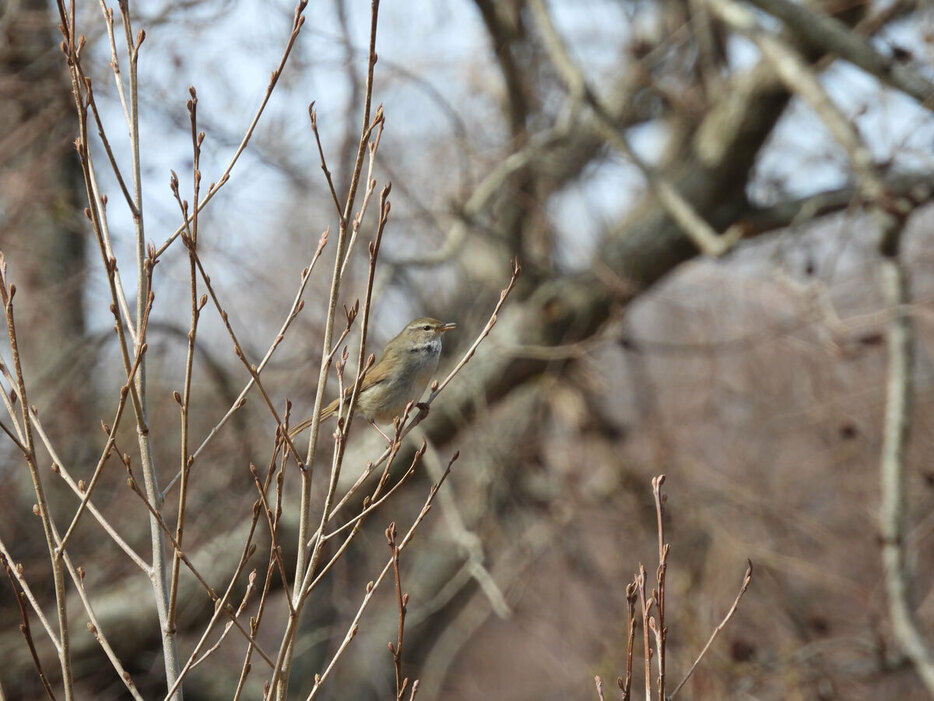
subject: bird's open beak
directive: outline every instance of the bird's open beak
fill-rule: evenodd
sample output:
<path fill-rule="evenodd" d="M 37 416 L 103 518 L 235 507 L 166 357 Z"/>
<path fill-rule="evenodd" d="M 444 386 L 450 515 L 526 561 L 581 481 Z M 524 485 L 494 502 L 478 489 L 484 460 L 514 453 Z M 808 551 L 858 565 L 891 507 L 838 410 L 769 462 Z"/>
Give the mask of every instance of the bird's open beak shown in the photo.
<path fill-rule="evenodd" d="M 456 324 L 452 322 L 448 322 L 443 324 L 440 328 L 440 332 L 444 332 L 455 329 L 456 328 Z"/>

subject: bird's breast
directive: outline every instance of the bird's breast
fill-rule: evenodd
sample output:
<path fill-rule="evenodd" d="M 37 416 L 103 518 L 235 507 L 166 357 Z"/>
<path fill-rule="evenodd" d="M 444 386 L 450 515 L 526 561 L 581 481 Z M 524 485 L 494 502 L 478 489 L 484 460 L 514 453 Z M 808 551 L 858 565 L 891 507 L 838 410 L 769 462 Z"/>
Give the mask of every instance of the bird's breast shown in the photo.
<path fill-rule="evenodd" d="M 420 394 L 427 384 L 431 374 L 436 370 L 440 356 L 441 348 L 440 338 L 412 348 L 408 350 L 409 357 L 406 366 L 408 370 L 404 381 L 410 383 Z"/>
<path fill-rule="evenodd" d="M 381 423 L 387 423 L 402 412 L 408 402 L 417 400 L 421 397 L 438 365 L 441 348 L 440 338 L 411 348 L 400 358 L 400 363 L 393 372 L 384 380 L 360 397 L 358 405 L 367 417 Z"/>

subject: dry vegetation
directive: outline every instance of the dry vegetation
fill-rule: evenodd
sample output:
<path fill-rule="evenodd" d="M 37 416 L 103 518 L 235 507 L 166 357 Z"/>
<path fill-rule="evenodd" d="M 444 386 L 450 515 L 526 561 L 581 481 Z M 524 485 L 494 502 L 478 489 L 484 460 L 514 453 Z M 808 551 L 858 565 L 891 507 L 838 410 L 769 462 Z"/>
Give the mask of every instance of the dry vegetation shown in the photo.
<path fill-rule="evenodd" d="M 17 0 L 0 12 L 0 291 L 6 340 L 0 346 L 0 560 L 0 699 L 444 698 L 919 699 L 934 696 L 934 472 L 929 467 L 934 293 L 930 200 L 934 198 L 933 17 L 921 2 L 722 0 L 569 3 L 521 0 L 432 3 L 167 3 L 165 7 Z M 410 318 L 424 314 L 454 321 L 427 409 L 412 406 L 389 445 L 351 411 L 290 440 L 286 430 L 361 377 L 358 370 Z"/>

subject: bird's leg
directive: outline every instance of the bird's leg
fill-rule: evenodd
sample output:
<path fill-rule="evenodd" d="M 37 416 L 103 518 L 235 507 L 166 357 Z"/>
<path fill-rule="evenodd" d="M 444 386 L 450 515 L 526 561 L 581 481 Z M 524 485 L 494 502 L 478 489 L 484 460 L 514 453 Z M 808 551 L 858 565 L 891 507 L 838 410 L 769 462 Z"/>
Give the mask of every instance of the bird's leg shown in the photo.
<path fill-rule="evenodd" d="M 394 443 L 394 439 L 390 438 L 386 433 L 381 430 L 375 421 L 369 420 L 370 425 L 382 435 L 386 439 L 390 446 Z"/>

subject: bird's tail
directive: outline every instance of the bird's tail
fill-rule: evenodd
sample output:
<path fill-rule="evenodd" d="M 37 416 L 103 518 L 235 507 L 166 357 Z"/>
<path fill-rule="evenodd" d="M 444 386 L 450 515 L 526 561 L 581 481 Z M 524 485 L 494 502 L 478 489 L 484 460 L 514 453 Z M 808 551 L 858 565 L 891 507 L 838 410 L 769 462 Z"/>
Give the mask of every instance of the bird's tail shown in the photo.
<path fill-rule="evenodd" d="M 310 427 L 313 421 L 313 417 L 308 417 L 289 429 L 289 437 L 293 439 Z M 330 417 L 336 410 L 337 406 L 337 402 L 333 402 L 320 411 L 320 420 L 322 421 Z"/>

